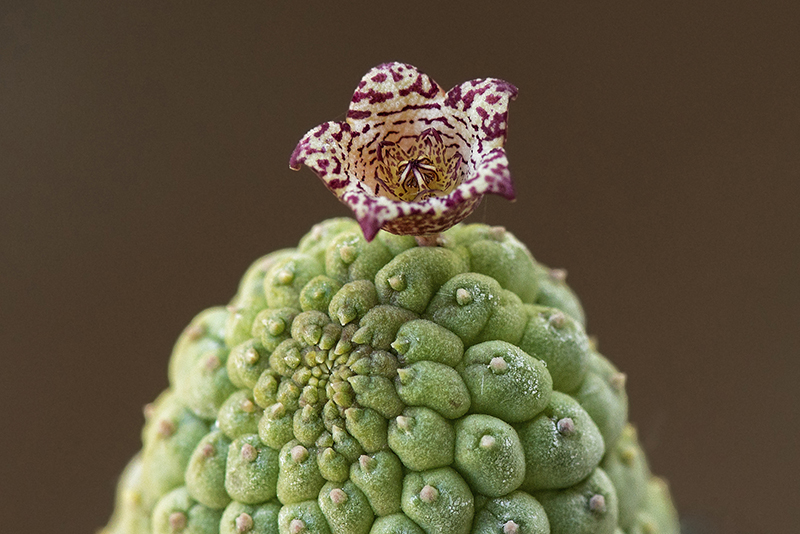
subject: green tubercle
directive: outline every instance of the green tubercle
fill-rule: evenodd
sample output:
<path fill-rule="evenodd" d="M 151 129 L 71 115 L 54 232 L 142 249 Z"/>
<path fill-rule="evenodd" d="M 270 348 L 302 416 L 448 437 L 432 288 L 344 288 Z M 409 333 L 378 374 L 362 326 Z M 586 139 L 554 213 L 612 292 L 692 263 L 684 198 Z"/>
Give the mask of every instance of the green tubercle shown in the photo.
<path fill-rule="evenodd" d="M 556 308 L 568 314 L 582 326 L 586 327 L 586 320 L 584 311 L 577 296 L 566 283 L 567 271 L 563 269 L 552 269 L 536 263 L 535 267 L 538 289 L 535 304 L 545 307 Z"/>
<path fill-rule="evenodd" d="M 227 437 L 232 440 L 246 434 L 255 434 L 258 430 L 258 424 L 263 414 L 262 408 L 255 403 L 252 389 L 247 388 L 238 391 L 230 395 L 220 408 L 218 414 L 217 424 Z"/>
<path fill-rule="evenodd" d="M 427 307 L 424 317 L 444 327 L 458 335 L 466 347 L 482 341 L 493 340 L 502 340 L 517 344 L 522 335 L 527 320 L 522 312 L 522 303 L 518 296 L 502 288 L 497 281 L 485 275 L 474 273 L 464 273 L 452 277 L 441 288 Z"/>
<path fill-rule="evenodd" d="M 619 525 L 625 529 L 631 528 L 636 521 L 637 514 L 642 508 L 646 498 L 647 489 L 651 474 L 644 454 L 638 442 L 636 429 L 632 426 L 628 425 L 615 445 L 604 458 L 601 466 L 616 487 L 619 504 Z"/>
<path fill-rule="evenodd" d="M 396 352 L 403 363 L 410 364 L 420 361 L 429 361 L 444 364 L 454 368 L 461 360 L 464 353 L 464 345 L 460 338 L 449 330 L 429 320 L 421 319 L 406 322 L 399 329 L 395 340 L 391 345 L 392 349 Z"/>
<path fill-rule="evenodd" d="M 470 395 L 466 385 L 457 371 L 448 365 L 429 361 L 420 361 L 398 370 L 395 385 L 399 397 L 407 406 L 423 406 L 434 410 L 447 419 L 456 419 L 466 414 L 470 407 Z"/>
<path fill-rule="evenodd" d="M 502 341 L 489 341 L 470 347 L 466 352 L 464 358 L 457 368 L 471 396 L 473 411 L 496 416 L 508 422 L 513 423 L 530 420 L 547 406 L 553 390 L 552 380 L 546 366 L 539 360 L 529 355 L 515 345 Z"/>
<path fill-rule="evenodd" d="M 422 407 L 409 407 L 399 416 L 390 422 L 388 432 L 388 444 L 391 449 L 401 460 L 404 466 L 415 471 L 421 471 L 449 465 L 453 462 L 454 456 L 455 437 L 454 430 L 450 422 L 438 413 L 428 408 Z"/>
<path fill-rule="evenodd" d="M 332 534 L 326 518 L 315 499 L 308 501 L 286 504 L 282 507 L 279 513 L 279 526 L 281 534 Z"/>
<path fill-rule="evenodd" d="M 426 534 L 419 525 L 404 514 L 400 513 L 377 518 L 374 523 L 372 528 L 369 534 Z"/>
<path fill-rule="evenodd" d="M 493 278 L 505 289 L 515 293 L 524 303 L 534 303 L 538 293 L 539 281 L 536 264 L 527 248 L 503 227 L 474 224 L 457 226 L 447 231 L 444 236 L 453 240 L 454 244 L 464 246 L 468 252 L 470 260 L 470 270 Z"/>
<path fill-rule="evenodd" d="M 390 451 L 384 450 L 371 455 L 361 455 L 358 460 L 352 464 L 350 470 L 350 478 L 353 482 L 366 496 L 372 509 L 377 516 L 386 516 L 400 512 L 403 471 L 403 465 L 398 457 Z"/>
<path fill-rule="evenodd" d="M 217 534 L 219 530 L 219 525 L 223 510 L 206 506 L 192 498 L 185 487 L 179 487 L 162 497 L 153 509 L 152 522 L 153 534 Z"/>
<path fill-rule="evenodd" d="M 552 534 L 614 534 L 617 526 L 618 505 L 615 486 L 601 468 L 597 468 L 583 481 L 565 489 L 560 490 L 535 493 L 534 495 L 543 506 L 548 516 Z"/>
<path fill-rule="evenodd" d="M 342 284 L 333 278 L 324 275 L 320 275 L 311 279 L 302 289 L 299 299 L 300 305 L 303 311 L 314 311 L 327 312 L 332 298 L 341 288 Z"/>
<path fill-rule="evenodd" d="M 628 400 L 625 388 L 626 375 L 620 372 L 604 357 L 598 353 L 594 352 L 590 355 L 589 370 L 580 388 L 575 392 L 574 397 L 590 415 L 598 426 L 608 447 L 613 446 L 621 435 L 628 419 Z"/>
<path fill-rule="evenodd" d="M 147 507 L 151 507 L 160 496 L 177 487 L 184 485 L 185 471 L 195 447 L 209 431 L 209 425 L 180 403 L 173 393 L 165 394 L 147 410 L 148 416 L 143 435 L 143 444 L 141 473 L 142 489 L 141 497 Z"/>
<path fill-rule="evenodd" d="M 226 365 L 229 380 L 238 388 L 247 388 L 252 390 L 261 374 L 265 370 L 269 367 L 268 351 L 257 338 L 251 338 L 235 346 L 231 351 L 228 357 Z"/>
<path fill-rule="evenodd" d="M 233 441 L 229 447 L 226 465 L 225 490 L 232 499 L 245 504 L 259 504 L 273 499 L 276 495 L 276 487 L 279 471 L 279 451 L 262 444 L 257 434 L 246 434 Z"/>
<path fill-rule="evenodd" d="M 278 517 L 281 506 L 277 501 L 269 502 L 257 505 L 249 505 L 234 501 L 225 508 L 220 523 L 219 534 L 280 534 L 278 524 Z"/>
<path fill-rule="evenodd" d="M 545 489 L 564 488 L 574 485 L 586 477 L 599 463 L 604 454 L 605 448 L 602 436 L 591 418 L 576 401 L 567 395 L 559 392 L 553 392 L 550 402 L 544 411 L 528 422 L 519 424 L 515 427 L 520 438 L 525 454 L 526 471 L 522 489 L 529 492 Z"/>
<path fill-rule="evenodd" d="M 526 305 L 528 320 L 523 337 L 519 343 L 519 347 L 529 354 L 545 362 L 553 380 L 553 389 L 567 393 L 573 392 L 580 386 L 588 371 L 591 350 L 589 340 L 580 324 L 558 309 Z"/>
<path fill-rule="evenodd" d="M 348 232 L 343 232 L 336 237 L 327 249 L 325 259 L 326 269 L 330 276 L 342 284 L 359 279 L 373 280 L 377 272 L 395 256 L 381 240 L 366 241 L 359 229 Z"/>
<path fill-rule="evenodd" d="M 215 307 L 204 311 L 197 315 L 184 330 L 175 345 L 170 359 L 168 373 L 171 386 L 175 388 L 184 383 L 191 370 L 200 359 L 215 356 L 221 360 L 226 357 L 227 352 L 224 340 L 225 323 L 229 314 L 225 307 Z"/>
<path fill-rule="evenodd" d="M 455 453 L 453 466 L 477 492 L 490 497 L 501 497 L 517 489 L 524 480 L 526 467 L 524 453 L 519 437 L 513 427 L 504 421 L 492 416 L 480 414 L 474 414 L 457 421 L 455 425 Z"/>
<path fill-rule="evenodd" d="M 399 254 L 376 274 L 375 285 L 381 303 L 395 305 L 419 314 L 424 312 L 431 298 L 442 285 L 456 274 L 465 272 L 469 269 L 466 261 L 456 253 L 444 248 L 432 247 L 415 247 Z"/>
<path fill-rule="evenodd" d="M 420 526 L 428 534 L 466 534 L 470 533 L 474 511 L 474 497 L 468 485 L 456 471 L 449 467 L 420 472 L 412 472 L 406 475 L 403 482 L 402 503 L 402 511 Z"/>
<path fill-rule="evenodd" d="M 521 491 L 514 491 L 503 496 L 494 498 L 487 501 L 476 515 L 472 534 L 550 534 L 550 524 L 544 508 L 536 499 L 529 494 Z"/>
<path fill-rule="evenodd" d="M 332 534 L 368 534 L 373 522 L 373 513 L 365 495 L 356 485 L 349 481 L 341 485 L 329 482 L 320 491 L 318 501 L 320 509 L 326 518 Z"/>
<path fill-rule="evenodd" d="M 231 442 L 221 431 L 212 431 L 199 442 L 193 453 L 186 471 L 186 487 L 191 497 L 208 507 L 214 509 L 223 509 L 232 499 L 225 490 L 226 463 L 228 455 L 228 448 Z"/>
<path fill-rule="evenodd" d="M 374 284 L 368 280 L 358 280 L 345 284 L 342 288 L 332 299 L 329 308 L 329 315 L 336 320 L 343 326 L 360 319 L 365 315 L 378 303 L 378 299 Z"/>
<path fill-rule="evenodd" d="M 378 305 L 369 310 L 359 323 L 359 329 L 353 334 L 352 341 L 359 344 L 367 344 L 376 349 L 385 350 L 390 349 L 397 336 L 398 331 L 404 324 L 418 318 L 417 314 L 405 309 L 389 305 Z"/>
<path fill-rule="evenodd" d="M 298 503 L 311 499 L 316 499 L 319 491 L 326 482 L 319 470 L 315 454 L 296 440 L 292 440 L 284 445 L 280 451 L 279 458 L 279 472 L 276 486 L 277 496 L 281 503 L 288 504 Z"/>

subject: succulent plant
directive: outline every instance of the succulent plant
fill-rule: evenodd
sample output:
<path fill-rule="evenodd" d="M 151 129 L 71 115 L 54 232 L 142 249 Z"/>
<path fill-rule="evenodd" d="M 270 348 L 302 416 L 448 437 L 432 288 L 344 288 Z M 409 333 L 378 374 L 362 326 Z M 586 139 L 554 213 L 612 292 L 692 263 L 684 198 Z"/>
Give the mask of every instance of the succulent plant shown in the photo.
<path fill-rule="evenodd" d="M 457 147 L 447 157 L 470 163 L 462 174 L 447 158 L 426 177 L 429 153 L 418 147 L 388 161 L 396 167 L 377 171 L 387 184 L 413 179 L 424 193 L 426 180 L 441 180 L 441 169 L 456 169 L 453 181 L 438 193 L 412 195 L 420 202 L 444 198 L 458 215 L 445 215 L 414 231 L 414 200 L 390 198 L 396 209 L 389 218 L 330 219 L 315 226 L 295 248 L 273 252 L 256 261 L 245 274 L 230 305 L 200 312 L 180 335 L 168 364 L 169 388 L 146 408 L 142 451 L 131 460 L 119 482 L 116 508 L 104 534 L 678 534 L 677 516 L 664 482 L 652 475 L 629 417 L 624 375 L 600 353 L 586 333 L 584 312 L 565 280 L 565 272 L 540 265 L 522 243 L 502 227 L 457 224 L 462 183 L 482 181 L 494 175 L 481 163 L 488 152 L 505 161 L 501 147 L 478 144 L 481 152 L 475 157 Z M 413 77 L 394 76 L 402 88 L 415 87 L 463 112 L 466 90 L 452 91 L 442 98 L 437 85 L 413 69 Z M 319 150 L 341 150 L 313 143 L 335 128 L 329 126 L 318 136 L 310 131 L 292 158 L 293 166 L 312 157 L 316 170 L 332 169 L 336 162 L 322 163 Z M 362 84 L 358 91 L 380 101 L 397 64 L 380 66 L 364 78 L 381 84 L 381 92 Z M 507 83 L 479 81 L 458 86 L 484 88 L 483 101 L 492 101 L 490 89 L 510 96 Z M 352 193 L 363 180 L 339 185 Z M 426 144 L 427 128 L 411 141 Z M 433 228 L 436 236 L 414 237 Z M 505 164 L 495 170 L 505 177 Z"/>

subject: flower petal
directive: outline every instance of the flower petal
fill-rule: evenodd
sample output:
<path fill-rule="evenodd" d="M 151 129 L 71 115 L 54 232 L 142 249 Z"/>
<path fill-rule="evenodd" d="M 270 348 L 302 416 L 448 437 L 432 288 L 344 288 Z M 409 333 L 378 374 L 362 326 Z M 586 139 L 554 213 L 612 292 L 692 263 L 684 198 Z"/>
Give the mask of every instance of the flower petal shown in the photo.
<path fill-rule="evenodd" d="M 515 200 L 515 194 L 508 166 L 508 162 L 504 148 L 495 148 L 485 154 L 476 161 L 475 171 L 460 187 L 470 187 L 473 195 L 497 194 L 511 201 Z"/>
<path fill-rule="evenodd" d="M 302 163 L 312 169 L 323 181 L 330 191 L 339 197 L 351 181 L 350 162 L 347 151 L 352 142 L 353 133 L 347 123 L 327 122 L 309 131 L 300 141 L 291 155 L 289 167 L 294 170 L 300 170 Z"/>
<path fill-rule="evenodd" d="M 353 95 L 346 120 L 353 126 L 355 131 L 360 131 L 370 122 L 383 122 L 388 118 L 393 121 L 423 118 L 427 115 L 439 116 L 444 92 L 434 80 L 411 65 L 394 62 L 380 65 L 370 70 L 362 79 Z"/>
<path fill-rule="evenodd" d="M 516 87 L 509 83 L 498 79 L 488 78 L 468 81 L 448 91 L 444 102 L 445 106 L 461 114 L 468 122 L 476 138 L 486 147 L 494 148 L 502 146 L 506 140 L 507 130 L 507 115 L 508 103 L 516 97 L 518 91 Z"/>

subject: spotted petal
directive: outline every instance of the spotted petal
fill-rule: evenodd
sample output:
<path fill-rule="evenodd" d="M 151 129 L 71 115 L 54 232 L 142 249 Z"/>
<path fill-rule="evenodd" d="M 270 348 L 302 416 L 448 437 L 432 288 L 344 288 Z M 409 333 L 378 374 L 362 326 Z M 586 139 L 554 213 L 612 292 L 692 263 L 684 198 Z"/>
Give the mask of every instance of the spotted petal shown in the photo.
<path fill-rule="evenodd" d="M 390 62 L 374 68 L 361 80 L 355 92 L 345 121 L 324 123 L 306 134 L 297 146 L 290 160 L 290 168 L 297 170 L 303 163 L 311 168 L 337 197 L 354 211 L 367 239 L 371 240 L 380 228 L 396 234 L 425 235 L 436 234 L 456 224 L 471 213 L 486 193 L 498 194 L 510 200 L 515 198 L 504 148 L 507 130 L 507 107 L 518 91 L 513 85 L 498 79 L 482 79 L 466 82 L 445 93 L 433 80 L 410 65 Z"/>

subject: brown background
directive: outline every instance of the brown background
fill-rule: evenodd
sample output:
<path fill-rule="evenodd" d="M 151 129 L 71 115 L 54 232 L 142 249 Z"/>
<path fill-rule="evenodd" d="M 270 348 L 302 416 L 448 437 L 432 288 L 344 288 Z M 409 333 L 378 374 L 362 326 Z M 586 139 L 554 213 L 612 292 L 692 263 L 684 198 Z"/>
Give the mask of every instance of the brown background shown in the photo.
<path fill-rule="evenodd" d="M 447 88 L 471 78 L 493 76 L 509 80 L 521 90 L 511 109 L 508 149 L 519 200 L 512 204 L 498 198 L 487 199 L 470 220 L 505 225 L 523 239 L 542 262 L 568 269 L 603 351 L 628 373 L 632 410 L 656 472 L 669 477 L 679 508 L 698 533 L 796 533 L 800 523 L 799 400 L 800 225 L 800 10 L 797 2 L 652 1 L 554 2 L 108 2 L 99 0 L 51 3 L 5 1 L 0 8 L 0 301 L 2 426 L 0 430 L 0 531 L 92 533 L 110 514 L 116 475 L 139 446 L 142 407 L 166 386 L 166 364 L 174 339 L 197 311 L 229 300 L 248 263 L 267 251 L 293 244 L 318 219 L 347 213 L 308 170 L 292 174 L 287 157 L 305 131 L 326 120 L 342 119 L 355 84 L 371 66 L 395 59 L 415 64 Z"/>

